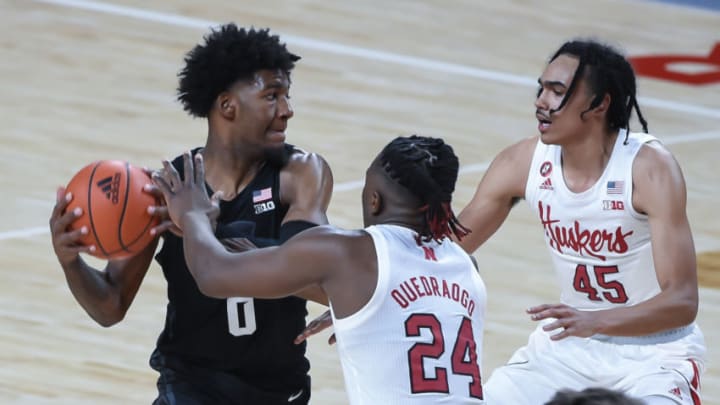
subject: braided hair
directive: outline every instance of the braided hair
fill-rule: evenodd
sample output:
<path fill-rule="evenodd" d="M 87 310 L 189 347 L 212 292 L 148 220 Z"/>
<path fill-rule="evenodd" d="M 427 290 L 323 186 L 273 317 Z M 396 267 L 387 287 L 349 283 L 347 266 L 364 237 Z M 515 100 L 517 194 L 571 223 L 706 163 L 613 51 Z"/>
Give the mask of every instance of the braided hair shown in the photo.
<path fill-rule="evenodd" d="M 586 74 L 586 81 L 590 89 L 595 95 L 589 107 L 583 114 L 598 106 L 602 101 L 606 93 L 611 99 L 606 118 L 609 129 L 614 131 L 622 128 L 629 129 L 629 122 L 634 108 L 644 132 L 648 132 L 647 123 L 639 108 L 636 95 L 636 80 L 634 71 L 628 60 L 618 51 L 608 45 L 602 44 L 594 40 L 583 40 L 577 39 L 564 43 L 551 58 L 550 63 L 562 54 L 573 55 L 579 59 L 579 64 L 566 94 L 559 107 L 550 113 L 557 111 L 563 108 L 571 96 L 581 78 Z"/>
<path fill-rule="evenodd" d="M 469 230 L 460 224 L 451 208 L 451 202 L 458 174 L 459 161 L 451 146 L 444 143 L 442 139 L 414 135 L 407 137 L 398 137 L 388 144 L 381 152 L 379 156 L 381 165 L 389 177 L 404 187 L 422 203 L 420 209 L 424 214 L 424 223 L 419 236 L 419 241 L 427 242 L 433 240 L 440 242 L 445 238 L 454 235 L 458 240 L 469 233 Z"/>
<path fill-rule="evenodd" d="M 204 38 L 205 43 L 196 45 L 184 58 L 185 66 L 179 73 L 178 99 L 189 114 L 195 117 L 207 117 L 218 95 L 232 86 L 236 81 L 251 79 L 258 70 L 282 70 L 288 77 L 296 62 L 300 57 L 288 51 L 277 35 L 271 35 L 268 29 L 252 29 L 238 28 L 233 22 L 212 30 Z"/>

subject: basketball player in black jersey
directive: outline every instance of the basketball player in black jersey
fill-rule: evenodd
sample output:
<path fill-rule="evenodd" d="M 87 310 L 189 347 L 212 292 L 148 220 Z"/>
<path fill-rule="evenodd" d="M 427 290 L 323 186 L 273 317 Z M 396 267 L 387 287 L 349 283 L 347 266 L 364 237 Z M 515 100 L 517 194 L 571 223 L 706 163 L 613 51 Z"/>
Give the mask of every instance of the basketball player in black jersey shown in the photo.
<path fill-rule="evenodd" d="M 216 235 L 219 239 L 248 238 L 261 246 L 279 244 L 304 229 L 327 222 L 326 212 L 332 191 L 332 174 L 323 157 L 305 152 L 285 143 L 285 130 L 293 112 L 289 102 L 290 74 L 298 57 L 267 30 L 244 29 L 228 24 L 213 30 L 185 56 L 185 66 L 179 74 L 178 98 L 189 115 L 208 119 L 208 134 L 205 146 L 201 148 L 206 163 L 205 182 L 209 193 L 222 192 Z M 156 258 L 168 282 L 168 301 L 165 325 L 150 360 L 151 366 L 159 372 L 157 404 L 307 404 L 310 396 L 309 364 L 305 356 L 305 345 L 295 345 L 293 340 L 305 327 L 306 298 L 326 304 L 328 300 L 319 289 L 309 289 L 283 299 L 263 300 L 244 297 L 213 300 L 200 292 L 186 266 L 181 235 L 168 219 L 152 231 L 165 240 Z M 94 320 L 105 327 L 122 321 L 152 261 L 158 241 L 131 259 L 109 261 L 103 271 L 91 267 L 78 255 L 93 248 L 78 245 L 79 237 L 88 230 L 68 231 L 68 224 L 84 213 L 64 212 L 71 198 L 61 187 L 50 221 L 54 249 L 74 297 Z M 167 219 L 166 207 L 151 207 L 152 214 Z M 154 186 L 149 185 L 146 191 L 162 196 Z M 180 156 L 174 163 L 183 164 Z"/>

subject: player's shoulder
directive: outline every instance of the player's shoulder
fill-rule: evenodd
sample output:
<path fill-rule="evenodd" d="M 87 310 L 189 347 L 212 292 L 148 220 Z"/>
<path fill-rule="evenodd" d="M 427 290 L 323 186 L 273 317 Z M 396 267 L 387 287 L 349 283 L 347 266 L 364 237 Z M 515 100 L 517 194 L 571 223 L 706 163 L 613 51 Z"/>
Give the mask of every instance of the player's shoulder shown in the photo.
<path fill-rule="evenodd" d="M 490 176 L 500 176 L 510 180 L 514 179 L 518 180 L 518 186 L 522 185 L 524 189 L 524 180 L 530 168 L 535 148 L 539 140 L 539 136 L 534 136 L 523 139 L 505 148 L 495 156 L 486 174 Z M 509 181 L 504 181 L 505 186 L 512 187 Z"/>
<path fill-rule="evenodd" d="M 303 189 L 314 194 L 320 193 L 324 190 L 332 191 L 333 181 L 333 177 L 331 169 L 325 159 L 319 154 L 305 151 L 294 146 L 287 162 L 280 172 L 281 178 L 281 184 L 288 195 L 297 195 L 296 191 L 288 194 L 289 190 L 294 189 L 299 192 Z M 302 186 L 299 190 L 297 186 Z"/>
<path fill-rule="evenodd" d="M 506 147 L 498 154 L 497 158 L 515 163 L 522 162 L 530 162 L 536 146 L 540 140 L 539 141 L 539 136 L 532 136 L 523 139 Z"/>
<path fill-rule="evenodd" d="M 307 151 L 296 146 L 292 146 L 289 155 L 288 161 L 284 169 L 291 171 L 297 170 L 301 171 L 306 170 L 318 169 L 329 170 L 329 166 L 325 158 L 318 153 Z"/>
<path fill-rule="evenodd" d="M 652 140 L 642 144 L 639 149 L 633 163 L 633 172 L 637 174 L 644 174 L 660 173 L 668 171 L 680 170 L 679 165 L 674 156 L 659 140 Z"/>

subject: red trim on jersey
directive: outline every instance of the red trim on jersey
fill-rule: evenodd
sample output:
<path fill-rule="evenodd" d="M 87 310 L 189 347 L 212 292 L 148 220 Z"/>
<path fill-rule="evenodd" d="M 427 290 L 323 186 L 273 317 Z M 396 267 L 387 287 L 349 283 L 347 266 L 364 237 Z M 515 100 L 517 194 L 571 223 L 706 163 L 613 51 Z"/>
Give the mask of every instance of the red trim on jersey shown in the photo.
<path fill-rule="evenodd" d="M 699 369 L 696 362 L 691 359 L 687 360 L 692 364 L 693 370 L 693 377 L 690 383 L 691 388 L 690 392 L 692 400 L 694 405 L 701 405 L 701 401 L 699 395 L 700 386 L 699 379 Z"/>

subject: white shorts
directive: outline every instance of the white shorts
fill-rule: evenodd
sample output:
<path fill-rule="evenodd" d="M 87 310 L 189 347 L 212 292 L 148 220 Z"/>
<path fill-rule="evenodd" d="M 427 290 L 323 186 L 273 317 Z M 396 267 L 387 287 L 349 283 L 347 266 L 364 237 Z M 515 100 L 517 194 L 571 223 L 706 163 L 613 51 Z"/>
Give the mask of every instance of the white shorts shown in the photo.
<path fill-rule="evenodd" d="M 699 405 L 699 377 L 704 368 L 705 344 L 702 332 L 695 324 L 652 335 L 639 337 L 616 337 L 597 335 L 590 338 L 569 337 L 558 341 L 550 341 L 550 336 L 558 331 L 544 332 L 542 326 L 553 321 L 549 320 L 540 324 L 530 336 L 528 345 L 516 351 L 507 364 L 496 369 L 483 387 L 487 405 L 533 405 L 544 404 L 560 389 L 580 390 L 591 387 L 601 387 L 617 390 L 637 398 L 660 396 L 668 398 L 678 404 Z"/>

